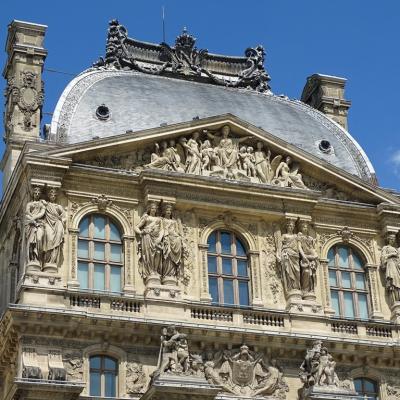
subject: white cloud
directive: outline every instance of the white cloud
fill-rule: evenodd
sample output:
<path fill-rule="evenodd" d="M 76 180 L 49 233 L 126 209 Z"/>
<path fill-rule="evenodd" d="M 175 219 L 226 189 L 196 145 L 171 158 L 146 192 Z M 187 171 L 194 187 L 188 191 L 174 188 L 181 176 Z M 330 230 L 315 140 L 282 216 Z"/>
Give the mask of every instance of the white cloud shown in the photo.
<path fill-rule="evenodd" d="M 392 155 L 390 159 L 394 166 L 394 171 L 397 176 L 400 176 L 400 150 L 396 150 Z"/>

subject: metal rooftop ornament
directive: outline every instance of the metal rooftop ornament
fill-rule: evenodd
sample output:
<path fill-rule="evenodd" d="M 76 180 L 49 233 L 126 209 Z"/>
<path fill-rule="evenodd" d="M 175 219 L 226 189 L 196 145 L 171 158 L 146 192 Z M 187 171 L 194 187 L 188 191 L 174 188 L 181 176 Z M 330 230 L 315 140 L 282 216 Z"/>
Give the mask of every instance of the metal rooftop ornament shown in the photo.
<path fill-rule="evenodd" d="M 109 24 L 105 58 L 101 57 L 93 66 L 95 68 L 125 70 L 136 70 L 144 73 L 174 77 L 187 78 L 201 82 L 236 88 L 246 88 L 265 93 L 271 94 L 269 83 L 270 77 L 264 67 L 265 55 L 264 47 L 260 45 L 254 48 L 248 48 L 245 52 L 245 57 L 233 57 L 221 55 L 211 54 L 205 49 L 200 50 L 195 46 L 196 38 L 189 34 L 185 27 L 182 34 L 178 35 L 173 48 L 164 42 L 159 45 L 135 40 L 128 37 L 127 29 L 116 20 L 112 20 Z"/>

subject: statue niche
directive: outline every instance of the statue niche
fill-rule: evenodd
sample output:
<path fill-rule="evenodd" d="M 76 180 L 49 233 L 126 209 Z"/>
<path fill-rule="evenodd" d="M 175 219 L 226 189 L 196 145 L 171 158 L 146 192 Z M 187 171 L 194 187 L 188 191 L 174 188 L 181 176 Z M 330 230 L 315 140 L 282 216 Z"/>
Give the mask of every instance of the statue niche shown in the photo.
<path fill-rule="evenodd" d="M 165 203 L 158 204 L 155 202 L 149 202 L 146 213 L 144 213 L 139 222 L 134 228 L 136 233 L 139 237 L 138 241 L 139 265 L 140 274 L 147 283 L 152 282 L 157 284 L 170 285 L 176 285 L 178 277 L 183 273 L 183 228 L 180 220 L 173 217 L 173 204 Z"/>

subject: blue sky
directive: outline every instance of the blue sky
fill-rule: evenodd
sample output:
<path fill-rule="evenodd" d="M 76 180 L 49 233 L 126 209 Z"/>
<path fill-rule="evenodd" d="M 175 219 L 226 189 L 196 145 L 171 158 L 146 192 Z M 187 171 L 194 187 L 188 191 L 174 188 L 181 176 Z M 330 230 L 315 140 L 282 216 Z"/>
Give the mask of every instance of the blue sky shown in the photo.
<path fill-rule="evenodd" d="M 130 37 L 158 43 L 162 41 L 161 6 L 165 6 L 167 42 L 172 43 L 184 25 L 197 39 L 197 46 L 215 53 L 242 55 L 245 47 L 263 44 L 267 51 L 266 68 L 271 76 L 271 87 L 275 94 L 283 93 L 292 98 L 299 98 L 307 76 L 317 72 L 346 77 L 348 81 L 346 95 L 352 102 L 349 117 L 349 130 L 364 149 L 374 165 L 381 186 L 400 190 L 400 114 L 398 101 L 400 90 L 400 55 L 398 42 L 400 37 L 400 1 L 340 0 L 275 0 L 247 2 L 232 0 L 218 0 L 187 1 L 170 0 L 136 1 L 73 0 L 65 1 L 16 1 L 2 0 L 0 19 L 0 41 L 4 49 L 8 23 L 13 19 L 31 21 L 48 25 L 45 44 L 49 52 L 45 67 L 68 73 L 63 74 L 44 71 L 45 86 L 44 123 L 49 123 L 58 98 L 73 75 L 89 67 L 104 51 L 107 27 L 109 19 L 116 18 L 127 27 Z M 3 50 L 0 61 L 3 66 L 7 57 Z M 4 144 L 0 143 L 0 154 L 4 149 Z M 4 79 L 1 83 L 1 90 L 5 84 Z"/>

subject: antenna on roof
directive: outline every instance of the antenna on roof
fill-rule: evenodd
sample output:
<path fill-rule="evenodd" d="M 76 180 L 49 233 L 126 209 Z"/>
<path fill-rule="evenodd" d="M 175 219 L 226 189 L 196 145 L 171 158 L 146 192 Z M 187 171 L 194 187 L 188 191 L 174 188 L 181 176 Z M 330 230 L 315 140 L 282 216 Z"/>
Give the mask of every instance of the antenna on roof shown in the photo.
<path fill-rule="evenodd" d="M 166 7 L 162 6 L 162 23 L 163 39 L 164 44 L 165 42 L 165 14 L 165 8 Z"/>

